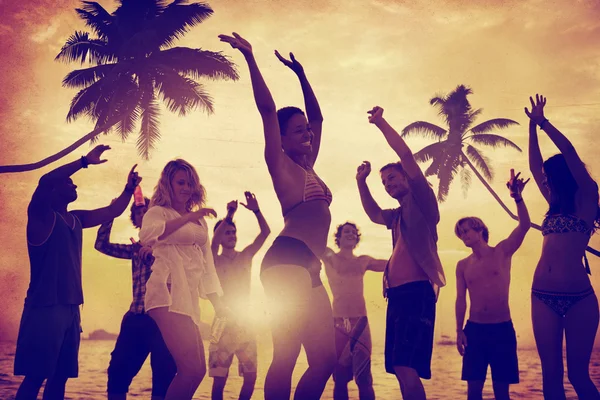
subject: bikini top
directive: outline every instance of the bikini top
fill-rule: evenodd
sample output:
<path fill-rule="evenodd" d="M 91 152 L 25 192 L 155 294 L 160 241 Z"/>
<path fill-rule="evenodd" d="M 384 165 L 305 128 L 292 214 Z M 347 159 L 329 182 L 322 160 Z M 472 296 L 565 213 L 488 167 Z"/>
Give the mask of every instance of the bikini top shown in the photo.
<path fill-rule="evenodd" d="M 583 220 L 575 215 L 567 214 L 556 214 L 552 215 L 549 215 L 544 219 L 541 227 L 543 236 L 553 233 L 561 233 L 578 232 L 590 235 L 593 233 L 593 229 Z M 584 251 L 584 256 L 583 256 L 585 268 L 588 274 L 592 275 L 587 257 Z"/>
<path fill-rule="evenodd" d="M 284 212 L 284 216 L 286 215 L 299 205 L 305 202 L 317 200 L 325 200 L 329 206 L 332 201 L 332 194 L 327 186 L 316 174 L 312 169 L 305 170 L 305 182 L 303 194 L 303 199 L 298 203 Z"/>
<path fill-rule="evenodd" d="M 561 233 L 578 232 L 590 235 L 593 231 L 585 221 L 578 217 L 570 214 L 555 214 L 546 216 L 542 224 L 542 235 L 545 236 L 552 233 Z"/>

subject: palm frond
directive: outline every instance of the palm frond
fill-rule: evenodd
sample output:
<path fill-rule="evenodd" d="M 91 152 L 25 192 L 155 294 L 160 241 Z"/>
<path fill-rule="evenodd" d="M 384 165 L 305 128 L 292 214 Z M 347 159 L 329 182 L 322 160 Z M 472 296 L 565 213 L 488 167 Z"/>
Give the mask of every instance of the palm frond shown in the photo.
<path fill-rule="evenodd" d="M 464 198 L 465 197 L 466 198 L 468 190 L 472 181 L 472 176 L 471 171 L 463 167 L 460 172 L 461 184 Z"/>
<path fill-rule="evenodd" d="M 239 76 L 234 63 L 226 56 L 219 52 L 215 52 L 198 49 L 193 49 L 185 47 L 176 47 L 155 53 L 149 58 L 149 62 L 160 64 L 173 70 L 187 77 L 194 79 L 198 79 L 202 77 L 213 79 L 226 79 L 237 80 Z"/>
<path fill-rule="evenodd" d="M 114 68 L 115 64 L 104 64 L 80 70 L 75 70 L 69 73 L 63 80 L 62 85 L 69 88 L 86 87 L 94 83 L 103 78 Z"/>
<path fill-rule="evenodd" d="M 418 121 L 410 124 L 403 129 L 401 133 L 401 137 L 407 137 L 412 134 L 416 134 L 427 137 L 440 140 L 446 136 L 447 131 L 444 129 L 434 124 L 428 122 L 422 121 Z"/>
<path fill-rule="evenodd" d="M 503 129 L 513 125 L 520 125 L 516 121 L 508 119 L 502 118 L 495 118 L 497 119 L 492 119 L 484 122 L 470 129 L 473 134 L 480 134 L 487 133 L 493 130 L 499 129 Z"/>
<path fill-rule="evenodd" d="M 445 142 L 435 142 L 435 143 L 428 145 L 413 155 L 414 159 L 419 163 L 426 162 L 431 159 L 441 157 L 444 151 L 444 148 L 446 144 Z"/>
<path fill-rule="evenodd" d="M 157 47 L 170 47 L 173 43 L 187 32 L 194 26 L 201 23 L 213 14 L 212 8 L 206 3 L 202 3 L 198 2 L 190 4 L 181 4 L 181 1 L 175 1 L 166 7 L 162 13 L 154 20 L 149 29 L 156 31 L 157 39 Z"/>
<path fill-rule="evenodd" d="M 453 157 L 449 156 L 446 159 L 444 164 L 439 168 L 439 172 L 438 176 L 439 178 L 438 195 L 437 197 L 439 202 L 445 201 L 449 193 L 450 187 L 455 176 L 458 172 L 461 166 L 461 163 L 459 157 Z"/>
<path fill-rule="evenodd" d="M 487 157 L 480 153 L 480 151 L 471 145 L 467 145 L 466 150 L 466 154 L 476 167 L 483 175 L 488 181 L 493 181 L 493 171 L 489 164 L 490 164 L 490 160 Z"/>
<path fill-rule="evenodd" d="M 103 96 L 103 82 L 100 80 L 81 90 L 75 95 L 71 102 L 70 108 L 67 115 L 67 121 L 70 122 L 74 120 L 82 114 L 87 115 L 94 119 L 99 115 L 94 111 L 96 104 L 102 100 Z"/>
<path fill-rule="evenodd" d="M 111 51 L 106 41 L 101 39 L 91 39 L 88 32 L 77 31 L 69 37 L 54 60 L 69 62 L 78 61 L 82 64 L 86 62 L 102 64 L 108 62 L 116 61 L 117 56 Z"/>
<path fill-rule="evenodd" d="M 102 39 L 106 39 L 114 35 L 113 21 L 114 17 L 109 13 L 97 2 L 83 1 L 83 7 L 75 10 L 78 14 L 93 31 Z"/>
<path fill-rule="evenodd" d="M 199 106 L 209 113 L 213 113 L 213 108 L 212 99 L 200 84 L 189 78 L 184 77 L 175 72 L 166 70 L 163 70 L 154 77 L 156 87 L 167 107 L 171 112 L 178 113 L 182 116 Z"/>
<path fill-rule="evenodd" d="M 160 112 L 158 104 L 152 92 L 148 93 L 145 93 L 141 106 L 141 126 L 137 144 L 138 154 L 147 161 L 150 155 L 150 151 L 155 148 L 156 144 L 160 138 L 159 123 L 159 116 Z"/>
<path fill-rule="evenodd" d="M 493 134 L 478 134 L 467 137 L 474 143 L 477 144 L 481 144 L 489 146 L 496 148 L 501 146 L 513 148 L 520 152 L 522 151 L 520 147 L 510 140 L 501 136 Z"/>

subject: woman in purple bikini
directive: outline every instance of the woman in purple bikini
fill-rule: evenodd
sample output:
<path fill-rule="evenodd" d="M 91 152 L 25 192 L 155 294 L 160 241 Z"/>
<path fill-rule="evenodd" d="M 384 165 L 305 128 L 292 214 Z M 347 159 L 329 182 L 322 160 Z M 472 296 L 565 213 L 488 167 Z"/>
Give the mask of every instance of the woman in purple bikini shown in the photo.
<path fill-rule="evenodd" d="M 535 338 L 542 365 L 544 399 L 566 399 L 563 384 L 563 335 L 566 336 L 568 378 L 580 399 L 600 399 L 600 394 L 589 376 L 589 364 L 599 321 L 599 310 L 598 301 L 589 279 L 589 265 L 584 255 L 591 236 L 600 225 L 600 215 L 598 185 L 590 175 L 570 141 L 544 117 L 545 97 L 536 94 L 536 99 L 530 98 L 532 110 L 524 109 L 530 119 L 529 138 L 529 163 L 532 174 L 542 194 L 549 204 L 549 209 L 542 224 L 543 244 L 541 257 L 534 274 L 532 289 L 532 319 Z M 537 125 L 541 128 L 561 152 L 543 161 L 537 138 Z"/>
<path fill-rule="evenodd" d="M 325 252 L 331 220 L 329 206 L 332 200 L 331 192 L 313 169 L 319 150 L 323 117 L 317 100 L 301 65 L 290 52 L 291 62 L 275 52 L 279 60 L 295 72 L 299 79 L 304 96 L 307 114 L 295 107 L 287 107 L 277 110 L 273 99 L 256 63 L 250 43 L 234 32 L 233 36 L 220 35 L 221 40 L 240 50 L 248 64 L 255 100 L 263 122 L 265 142 L 265 158 L 284 217 L 284 228 L 266 254 L 261 267 L 261 278 L 269 303 L 273 342 L 273 359 L 266 377 L 264 392 L 266 400 L 290 399 L 292 374 L 302 346 L 305 350 L 309 366 L 296 387 L 294 398 L 304 400 L 319 399 L 336 365 L 333 318 L 329 298 L 320 280 L 320 256 Z"/>

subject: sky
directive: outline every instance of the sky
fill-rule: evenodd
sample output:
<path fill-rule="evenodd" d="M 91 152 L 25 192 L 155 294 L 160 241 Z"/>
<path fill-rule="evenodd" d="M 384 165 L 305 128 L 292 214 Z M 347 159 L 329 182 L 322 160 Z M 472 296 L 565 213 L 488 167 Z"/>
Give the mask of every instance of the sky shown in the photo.
<path fill-rule="evenodd" d="M 356 167 L 364 160 L 372 161 L 374 171 L 397 158 L 376 128 L 368 124 L 366 112 L 375 105 L 383 106 L 386 119 L 398 130 L 419 119 L 444 126 L 429 100 L 464 84 L 472 88 L 471 106 L 485 109 L 477 121 L 507 117 L 521 124 L 498 132 L 516 143 L 523 151 L 483 148 L 496 174 L 490 186 L 515 210 L 505 186 L 511 167 L 527 176 L 527 118 L 523 111 L 531 94 L 542 93 L 549 99 L 545 115 L 570 138 L 594 177 L 600 178 L 600 159 L 595 156 L 600 105 L 600 3 L 594 1 L 552 0 L 494 1 L 319 1 L 210 1 L 215 15 L 188 33 L 177 45 L 223 52 L 238 65 L 240 81 L 201 81 L 214 100 L 216 112 L 209 116 L 199 110 L 181 118 L 163 109 L 160 121 L 161 139 L 148 162 L 138 158 L 134 134 L 124 143 L 116 135 L 102 136 L 99 142 L 111 146 L 106 163 L 74 174 L 80 197 L 72 207 L 83 209 L 105 206 L 122 191 L 130 167 L 137 162 L 144 192 L 149 196 L 165 163 L 180 156 L 195 165 L 208 194 L 208 204 L 223 217 L 227 201 L 243 198 L 244 190 L 254 191 L 273 233 L 255 259 L 253 274 L 253 304 L 258 325 L 264 322 L 264 297 L 258 274 L 261 257 L 284 223 L 263 158 L 262 125 L 254 104 L 248 73 L 243 57 L 216 37 L 236 31 L 249 41 L 278 107 L 303 104 L 300 87 L 294 74 L 277 60 L 272 51 L 292 52 L 303 65 L 321 105 L 324 119 L 322 148 L 315 169 L 333 192 L 331 246 L 336 225 L 348 220 L 358 223 L 363 237 L 356 253 L 387 259 L 391 251 L 391 234 L 383 227 L 372 224 L 362 210 L 355 180 Z M 61 87 L 62 77 L 80 65 L 55 62 L 54 58 L 70 33 L 86 29 L 73 10 L 81 4 L 75 1 L 23 0 L 19 2 L 0 0 L 0 165 L 34 162 L 62 149 L 90 131 L 94 125 L 83 119 L 67 124 L 66 115 L 75 90 Z M 39 177 L 51 169 L 86 154 L 90 147 L 86 144 L 60 162 L 33 172 L 0 176 L 0 285 L 5 303 L 0 312 L 0 339 L 15 339 L 29 277 L 25 231 L 26 208 Z M 491 245 L 507 237 L 515 225 L 475 177 L 465 195 L 457 178 L 446 201 L 441 203 L 438 248 L 449 284 L 440 293 L 435 335 L 454 336 L 455 263 L 470 254 L 453 234 L 454 223 L 463 216 L 476 215 L 489 226 Z M 83 330 L 88 333 L 101 328 L 115 333 L 131 300 L 131 263 L 103 256 L 93 249 L 96 228 L 84 232 L 83 279 L 85 302 L 82 312 Z M 510 306 L 520 345 L 533 346 L 530 313 L 530 285 L 541 248 L 541 234 L 532 229 L 513 259 Z M 383 336 L 385 302 L 381 295 L 381 275 L 369 272 L 365 279 L 365 293 L 374 337 Z M 250 243 L 259 230 L 253 214 L 241 207 L 236 218 L 240 247 Z M 547 208 L 536 187 L 530 183 L 523 194 L 534 222 L 540 223 Z M 136 234 L 125 213 L 115 221 L 112 240 L 125 243 Z M 385 208 L 394 207 L 374 172 L 368 182 L 376 200 Z M 558 152 L 543 132 L 539 138 L 545 158 Z M 600 260 L 590 256 L 593 286 L 600 285 Z M 415 153 L 430 141 L 413 136 L 406 141 Z M 209 303 L 201 301 L 204 322 L 210 322 L 213 314 Z M 116 2 L 99 1 L 109 11 L 115 10 Z M 600 249 L 600 240 L 594 236 L 591 245 Z"/>

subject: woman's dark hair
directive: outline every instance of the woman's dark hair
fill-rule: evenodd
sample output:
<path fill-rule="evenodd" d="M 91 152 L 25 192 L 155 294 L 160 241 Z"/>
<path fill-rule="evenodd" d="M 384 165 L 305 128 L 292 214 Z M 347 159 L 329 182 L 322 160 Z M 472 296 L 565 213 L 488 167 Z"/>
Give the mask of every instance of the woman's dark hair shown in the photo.
<path fill-rule="evenodd" d="M 285 135 L 285 132 L 287 128 L 288 123 L 290 119 L 293 115 L 300 114 L 304 116 L 305 114 L 301 109 L 293 106 L 289 106 L 281 108 L 277 112 L 277 116 L 281 135 Z"/>
<path fill-rule="evenodd" d="M 564 155 L 559 153 L 549 158 L 543 163 L 543 167 L 550 193 L 550 200 L 549 209 L 546 215 L 563 214 L 573 214 L 575 211 L 575 196 L 578 186 L 569 168 Z M 600 227 L 600 205 L 594 223 L 594 231 Z"/>
<path fill-rule="evenodd" d="M 361 234 L 356 224 L 348 221 L 344 223 L 337 226 L 337 229 L 335 235 L 335 243 L 338 248 L 340 248 L 340 241 L 342 233 L 343 228 L 348 225 L 349 226 L 353 227 L 357 232 L 357 241 L 355 247 L 357 246 L 360 241 Z"/>
<path fill-rule="evenodd" d="M 132 223 L 135 227 L 135 219 L 134 221 L 135 213 L 136 209 L 143 207 L 144 207 L 148 208 L 150 203 L 150 199 L 146 197 L 144 197 L 144 202 L 145 202 L 144 206 L 139 206 L 135 204 L 135 202 L 134 201 L 130 208 L 130 219 Z"/>

